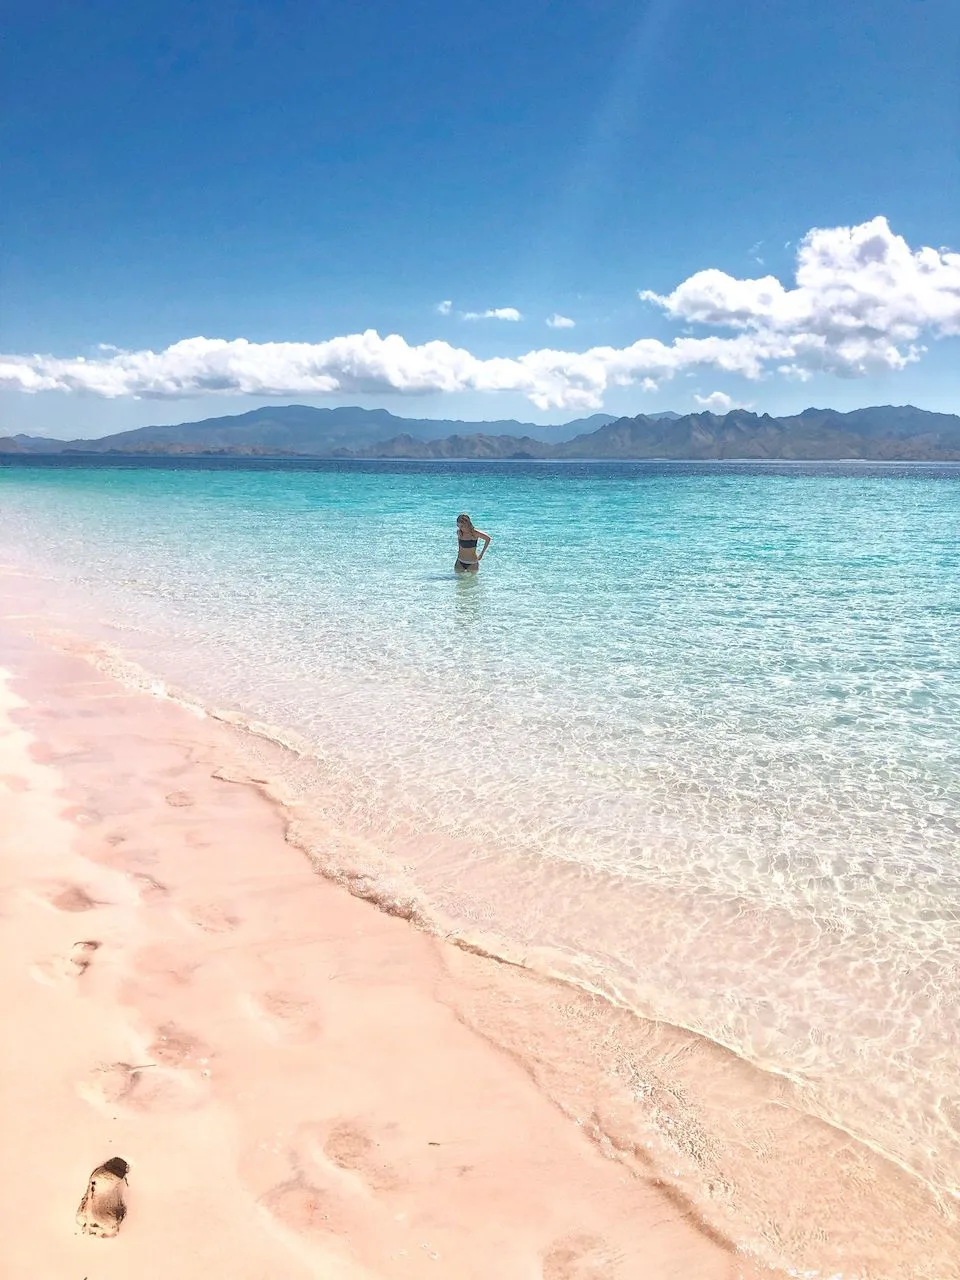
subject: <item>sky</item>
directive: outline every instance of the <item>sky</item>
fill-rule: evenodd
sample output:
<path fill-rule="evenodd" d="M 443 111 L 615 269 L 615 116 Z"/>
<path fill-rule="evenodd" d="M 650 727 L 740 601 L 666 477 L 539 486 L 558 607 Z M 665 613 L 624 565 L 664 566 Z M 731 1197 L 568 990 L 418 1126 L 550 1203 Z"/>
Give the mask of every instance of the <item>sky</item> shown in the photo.
<path fill-rule="evenodd" d="M 593 412 L 718 411 L 741 405 L 772 413 L 895 402 L 960 413 L 960 3 L 956 0 L 472 0 L 262 0 L 90 0 L 86 3 L 7 1 L 0 65 L 0 434 L 98 435 L 131 427 L 238 413 L 266 403 L 359 404 L 407 416 L 561 422 Z"/>

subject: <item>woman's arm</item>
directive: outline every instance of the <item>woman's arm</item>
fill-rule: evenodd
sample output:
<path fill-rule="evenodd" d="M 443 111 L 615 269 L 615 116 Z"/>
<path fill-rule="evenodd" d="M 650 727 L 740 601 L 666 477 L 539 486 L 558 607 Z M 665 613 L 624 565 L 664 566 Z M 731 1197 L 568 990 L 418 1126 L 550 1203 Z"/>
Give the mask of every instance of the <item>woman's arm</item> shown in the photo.
<path fill-rule="evenodd" d="M 491 541 L 490 535 L 480 530 L 476 529 L 474 531 L 476 534 L 478 539 L 484 539 L 484 545 L 482 549 L 478 554 L 478 563 L 484 554 Z"/>

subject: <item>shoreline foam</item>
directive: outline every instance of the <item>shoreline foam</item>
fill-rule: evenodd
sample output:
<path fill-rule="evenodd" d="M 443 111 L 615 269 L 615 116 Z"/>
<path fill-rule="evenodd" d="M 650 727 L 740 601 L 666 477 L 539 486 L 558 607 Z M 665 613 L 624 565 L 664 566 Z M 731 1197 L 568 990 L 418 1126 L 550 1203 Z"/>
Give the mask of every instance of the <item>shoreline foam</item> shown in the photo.
<path fill-rule="evenodd" d="M 677 1260 L 689 1249 L 706 1249 L 694 1270 L 679 1270 L 668 1249 L 659 1262 L 641 1246 L 647 1275 L 750 1275 L 751 1264 L 737 1261 L 721 1241 L 735 1234 L 768 1259 L 796 1261 L 813 1274 L 926 1277 L 945 1280 L 956 1274 L 956 1230 L 914 1181 L 849 1142 L 846 1136 L 795 1111 L 799 1099 L 787 1081 L 757 1082 L 748 1066 L 702 1038 L 613 1009 L 604 999 L 484 958 L 482 946 L 447 947 L 395 920 L 391 948 L 424 947 L 430 952 L 429 982 L 434 998 L 496 1056 L 518 1064 L 544 1105 L 559 1108 L 580 1145 L 574 1163 L 597 1156 L 628 1179 L 625 1215 L 638 1214 L 634 1239 L 647 1241 L 651 1220 L 668 1222 L 683 1238 Z M 170 747 L 170 734 L 187 757 L 177 768 L 195 770 L 215 791 L 229 781 L 252 784 L 226 788 L 267 811 L 275 845 L 289 850 L 292 818 L 253 791 L 269 785 L 243 758 L 251 740 L 239 728 L 207 722 L 174 704 L 123 691 L 109 679 L 99 680 L 109 704 L 128 709 L 111 761 L 93 765 L 66 754 L 58 763 L 79 795 L 95 773 L 119 810 L 128 803 L 115 771 L 123 757 Z M 96 706 L 85 704 L 77 685 L 90 671 L 77 657 L 50 656 L 7 633 L 16 669 L 34 667 L 22 680 L 29 702 L 18 715 L 43 731 L 66 716 L 97 722 Z M 72 816 L 88 858 L 108 863 L 139 887 L 140 904 L 169 900 L 162 854 L 138 854 L 144 866 L 123 865 L 129 839 L 111 845 L 103 820 L 120 823 L 122 812 L 84 826 L 89 793 Z M 751 1152 L 739 1151 L 739 1183 L 729 1177 L 732 1132 L 717 1135 L 708 1123 L 724 1110 L 752 1122 Z M 217 938 L 231 933 L 230 913 L 217 891 L 204 934 Z M 635 1274 L 629 1249 L 626 1256 L 581 1273 L 588 1278 Z M 295 1179 L 289 1184 L 300 1218 L 321 1212 Z M 216 840 L 220 882 L 228 897 L 232 865 Z M 336 916 L 347 909 L 340 890 L 327 884 L 329 911 Z M 365 929 L 384 917 L 358 902 Z M 757 1116 L 765 1111 L 768 1151 L 758 1143 Z M 510 1274 L 509 1270 L 453 1270 L 444 1275 Z M 141 719 L 153 726 L 153 737 L 136 744 Z M 295 875 L 302 886 L 315 881 L 301 862 Z M 372 1274 L 421 1275 L 430 1272 L 374 1269 Z M 171 798 L 184 789 L 176 787 L 163 801 L 174 814 L 181 808 Z M 50 694 L 52 671 L 68 691 Z M 196 804 L 181 806 L 194 820 L 203 812 Z M 805 1171 L 790 1167 L 798 1155 L 810 1164 Z M 107 1088 L 116 1093 L 122 1083 L 112 1077 Z M 264 874 L 259 855 L 248 864 Z M 900 1216 L 890 1214 L 890 1203 L 901 1205 Z"/>

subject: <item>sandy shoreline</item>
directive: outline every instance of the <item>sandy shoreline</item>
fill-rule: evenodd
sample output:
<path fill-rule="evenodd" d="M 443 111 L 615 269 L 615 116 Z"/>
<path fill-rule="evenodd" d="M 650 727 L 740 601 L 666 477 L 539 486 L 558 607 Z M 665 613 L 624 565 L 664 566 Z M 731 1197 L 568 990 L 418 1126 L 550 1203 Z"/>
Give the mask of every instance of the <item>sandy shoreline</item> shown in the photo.
<path fill-rule="evenodd" d="M 5 1274 L 97 1280 L 224 1275 L 239 1280 L 291 1277 L 502 1277 L 591 1280 L 607 1277 L 749 1277 L 758 1272 L 663 1188 L 607 1155 L 545 1097 L 522 1064 L 464 1023 L 442 996 L 451 977 L 438 942 L 318 878 L 285 838 L 279 815 L 255 790 L 212 777 L 216 729 L 172 704 L 130 693 L 77 660 L 6 635 L 0 751 L 4 901 L 0 935 L 7 1025 L 18 1030 L 4 1039 L 3 1260 Z M 114 1156 L 129 1161 L 128 1214 L 115 1240 L 81 1235 L 73 1218 L 91 1169 Z M 458 953 L 478 992 L 501 965 Z"/>
<path fill-rule="evenodd" d="M 960 1271 L 956 1214 L 937 1205 L 919 1182 L 805 1111 L 794 1085 L 758 1072 L 707 1040 L 615 1010 L 599 998 L 442 942 L 318 876 L 296 843 L 293 815 L 265 795 L 249 735 L 164 699 L 130 689 L 79 656 L 37 641 L 43 617 L 17 618 L 9 600 L 0 640 L 0 852 L 3 864 L 0 957 L 8 1035 L 2 1052 L 4 1224 L 0 1257 L 4 1274 L 95 1280 L 228 1276 L 241 1280 L 310 1277 L 502 1277 L 506 1280 L 745 1280 L 775 1273 L 761 1263 L 788 1260 L 809 1277 L 955 1280 Z M 81 1235 L 73 1217 L 92 1168 L 116 1156 L 128 1162 L 128 1215 L 115 1240 Z"/>

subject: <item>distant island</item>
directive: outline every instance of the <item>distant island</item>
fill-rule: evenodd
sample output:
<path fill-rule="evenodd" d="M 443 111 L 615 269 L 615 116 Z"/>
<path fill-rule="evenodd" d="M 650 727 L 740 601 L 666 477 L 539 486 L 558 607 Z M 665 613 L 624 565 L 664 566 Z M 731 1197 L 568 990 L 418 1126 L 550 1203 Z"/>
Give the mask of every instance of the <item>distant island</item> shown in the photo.
<path fill-rule="evenodd" d="M 811 408 L 795 416 L 779 417 L 737 409 L 722 415 L 706 412 L 683 415 L 668 413 L 617 418 L 603 414 L 549 427 L 510 421 L 474 422 L 399 418 L 386 411 L 349 407 L 328 409 L 294 405 L 262 408 L 243 414 L 169 426 L 151 426 L 94 439 L 62 441 L 20 434 L 0 437 L 0 455 L 88 455 L 299 457 L 338 459 L 720 460 L 724 459 L 799 460 L 960 461 L 960 416 L 926 411 L 910 406 L 878 406 L 848 412 Z"/>

